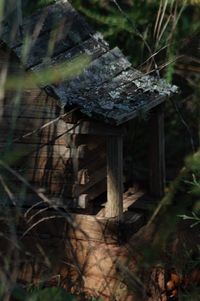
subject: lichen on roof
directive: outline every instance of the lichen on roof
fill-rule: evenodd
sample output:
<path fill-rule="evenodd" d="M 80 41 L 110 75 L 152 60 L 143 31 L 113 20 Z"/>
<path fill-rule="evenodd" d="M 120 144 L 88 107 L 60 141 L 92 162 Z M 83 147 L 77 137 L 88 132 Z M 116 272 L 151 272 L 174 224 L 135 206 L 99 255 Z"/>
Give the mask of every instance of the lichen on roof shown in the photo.
<path fill-rule="evenodd" d="M 58 99 L 60 106 L 72 106 L 77 107 L 85 114 L 91 117 L 110 123 L 118 125 L 123 123 L 137 116 L 141 110 L 147 111 L 164 102 L 167 97 L 172 95 L 177 92 L 177 87 L 166 83 L 163 79 L 159 79 L 150 75 L 146 75 L 133 68 L 128 60 L 117 47 L 110 50 L 107 42 L 103 39 L 102 35 L 94 31 L 87 23 L 83 17 L 78 14 L 68 1 L 57 1 L 56 3 L 49 6 L 38 11 L 32 16 L 24 18 L 20 33 L 16 31 L 15 38 L 11 41 L 9 35 L 8 29 L 3 23 L 0 37 L 15 53 L 19 59 L 23 59 L 24 41 L 28 31 L 32 39 L 26 62 L 24 62 L 26 69 L 37 73 L 37 71 L 46 68 L 47 62 L 52 68 L 60 63 L 67 62 L 72 59 L 83 54 L 87 54 L 90 59 L 90 63 L 81 74 L 69 80 L 65 80 L 59 83 L 51 83 L 45 88 L 47 92 L 52 94 Z M 47 57 L 47 51 L 52 34 L 56 29 L 56 40 L 51 55 Z M 38 32 L 38 21 L 40 26 Z M 35 32 L 37 32 L 37 36 L 35 38 Z"/>
<path fill-rule="evenodd" d="M 136 85 L 138 89 L 142 89 L 143 92 L 156 92 L 164 96 L 169 96 L 174 93 L 177 93 L 178 91 L 178 87 L 174 85 L 172 85 L 168 83 L 163 79 L 158 78 L 154 76 L 146 75 L 142 75 L 144 76 L 141 76 L 137 79 L 134 80 L 134 84 Z"/>

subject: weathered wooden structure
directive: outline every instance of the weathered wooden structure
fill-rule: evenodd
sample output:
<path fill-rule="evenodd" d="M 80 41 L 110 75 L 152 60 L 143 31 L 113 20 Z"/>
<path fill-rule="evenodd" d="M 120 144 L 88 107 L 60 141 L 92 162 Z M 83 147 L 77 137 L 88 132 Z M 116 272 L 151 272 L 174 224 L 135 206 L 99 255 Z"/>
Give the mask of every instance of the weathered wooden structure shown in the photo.
<path fill-rule="evenodd" d="M 149 190 L 152 195 L 160 197 L 163 193 L 165 179 L 163 103 L 173 91 L 173 87 L 158 79 L 135 70 L 127 59 L 117 47 L 111 50 L 101 35 L 93 31 L 83 18 L 79 15 L 67 1 L 60 1 L 30 16 L 25 18 L 19 30 L 7 26 L 6 21 L 1 25 L 1 48 L 0 53 L 1 71 L 5 70 L 11 75 L 18 75 L 35 74 L 36 82 L 40 72 L 50 68 L 55 69 L 58 65 L 70 62 L 75 58 L 87 55 L 89 59 L 89 63 L 80 74 L 68 79 L 56 82 L 34 85 L 22 91 L 5 91 L 5 95 L 1 95 L 0 102 L 0 141 L 1 157 L 19 174 L 3 173 L 8 184 L 15 193 L 14 204 L 26 207 L 34 204 L 41 198 L 23 181 L 16 175 L 21 174 L 37 191 L 43 191 L 52 203 L 60 207 L 73 209 L 80 208 L 85 209 L 87 214 L 87 208 L 98 196 L 107 191 L 107 197 L 104 211 L 99 212 L 99 219 L 97 224 L 98 215 L 76 215 L 75 219 L 83 227 L 87 234 L 92 236 L 91 240 L 98 240 L 101 230 L 106 227 L 109 219 L 116 218 L 126 224 L 126 217 L 130 224 L 136 224 L 138 220 L 134 218 L 130 222 L 132 214 L 123 214 L 124 209 L 123 202 L 123 137 L 125 133 L 126 124 L 143 112 L 150 112 L 149 124 L 150 146 L 150 163 Z M 69 231 L 72 239 L 81 239 L 82 233 L 79 229 L 74 237 L 74 231 Z M 119 234 L 116 221 L 111 226 L 115 239 Z M 7 201 L 6 193 L 2 191 L 1 203 Z M 113 239 L 113 235 L 108 234 L 109 237 Z"/>

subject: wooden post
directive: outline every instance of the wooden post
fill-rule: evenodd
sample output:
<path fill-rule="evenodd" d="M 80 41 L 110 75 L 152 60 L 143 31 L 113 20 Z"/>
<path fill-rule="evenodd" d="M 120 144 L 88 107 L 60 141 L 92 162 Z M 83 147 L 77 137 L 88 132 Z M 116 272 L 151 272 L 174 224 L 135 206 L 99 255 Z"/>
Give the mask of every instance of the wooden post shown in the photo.
<path fill-rule="evenodd" d="M 106 217 L 110 218 L 117 217 L 122 218 L 123 210 L 123 140 L 122 136 L 111 136 L 107 138 L 107 201 L 105 213 Z"/>
<path fill-rule="evenodd" d="M 150 156 L 150 195 L 153 196 L 158 197 L 162 197 L 164 193 L 165 181 L 165 155 L 164 132 L 164 107 L 165 106 L 161 105 L 151 111 L 151 114 L 149 122 L 150 142 L 150 148 L 149 152 Z"/>

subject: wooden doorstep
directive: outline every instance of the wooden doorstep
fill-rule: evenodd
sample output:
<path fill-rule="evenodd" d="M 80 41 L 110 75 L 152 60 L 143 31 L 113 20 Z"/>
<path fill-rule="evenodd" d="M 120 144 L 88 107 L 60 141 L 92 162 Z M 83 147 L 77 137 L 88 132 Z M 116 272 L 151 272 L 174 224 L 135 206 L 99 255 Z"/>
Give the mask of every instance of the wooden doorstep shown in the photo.
<path fill-rule="evenodd" d="M 134 190 L 129 188 L 128 192 L 125 192 L 123 195 L 123 212 L 124 212 L 128 211 L 130 207 L 134 207 L 134 206 L 138 201 L 144 194 L 144 192 L 140 190 L 132 191 Z M 97 217 L 105 217 L 106 211 L 105 213 L 105 208 L 103 208 L 97 213 Z M 103 206 L 106 206 L 106 203 L 104 203 Z M 136 207 L 137 209 L 137 206 Z"/>
<path fill-rule="evenodd" d="M 63 212 L 62 216 L 57 212 L 53 210 L 48 210 L 44 212 L 39 213 L 40 210 L 32 209 L 28 215 L 28 220 L 31 219 L 26 228 L 24 223 L 21 223 L 20 229 L 25 231 L 29 227 L 34 224 L 39 220 L 44 219 L 43 222 L 38 224 L 30 234 L 37 234 L 42 237 L 42 236 L 46 235 L 49 237 L 53 236 L 56 237 L 62 237 L 66 239 L 72 239 L 88 241 L 93 241 L 120 244 L 122 239 L 126 240 L 128 236 L 130 236 L 136 232 L 142 225 L 144 221 L 141 215 L 137 213 L 129 212 L 124 214 L 124 221 L 121 225 L 116 219 L 103 218 L 99 218 L 95 216 L 90 215 L 67 213 L 65 218 L 65 213 Z M 50 219 L 51 215 L 56 217 L 54 219 Z M 69 224 L 69 219 L 71 221 Z"/>

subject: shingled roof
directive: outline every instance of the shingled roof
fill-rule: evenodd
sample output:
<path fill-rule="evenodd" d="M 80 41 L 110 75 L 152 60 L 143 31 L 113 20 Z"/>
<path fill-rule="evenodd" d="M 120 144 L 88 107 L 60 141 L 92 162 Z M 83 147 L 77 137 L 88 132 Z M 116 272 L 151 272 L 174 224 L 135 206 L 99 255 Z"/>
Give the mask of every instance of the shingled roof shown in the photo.
<path fill-rule="evenodd" d="M 110 50 L 109 46 L 100 33 L 93 31 L 84 19 L 66 0 L 63 0 L 38 11 L 31 16 L 24 18 L 21 28 L 14 33 L 5 21 L 2 25 L 0 38 L 17 56 L 24 64 L 26 69 L 34 71 L 42 70 L 46 65 L 49 42 L 53 35 L 56 36 L 55 43 L 48 65 L 54 66 L 60 63 L 66 62 L 79 55 L 85 53 L 90 57 L 90 63 L 80 75 L 72 79 L 64 81 L 58 84 L 51 84 L 45 87 L 47 93 L 55 95 L 61 106 L 79 107 L 84 114 L 105 122 L 117 125 L 121 124 L 137 116 L 142 111 L 146 111 L 165 101 L 166 97 L 172 94 L 176 88 L 167 84 L 163 81 L 152 76 L 145 75 L 133 68 L 128 60 L 117 47 Z M 27 38 L 29 36 L 31 43 L 26 61 L 23 61 L 24 42 Z"/>

